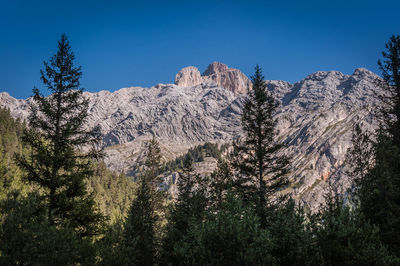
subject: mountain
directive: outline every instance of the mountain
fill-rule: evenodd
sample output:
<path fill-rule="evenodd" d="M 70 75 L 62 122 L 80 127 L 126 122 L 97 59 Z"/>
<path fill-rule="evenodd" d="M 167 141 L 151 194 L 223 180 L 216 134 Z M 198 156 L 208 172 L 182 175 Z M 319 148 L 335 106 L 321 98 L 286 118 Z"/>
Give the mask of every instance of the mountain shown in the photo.
<path fill-rule="evenodd" d="M 90 99 L 88 127 L 100 125 L 106 154 L 105 161 L 108 167 L 114 170 L 132 174 L 135 165 L 144 155 L 146 141 L 155 136 L 160 142 L 165 160 L 170 160 L 185 153 L 189 148 L 206 142 L 221 143 L 228 143 L 241 136 L 241 111 L 246 98 L 246 90 L 251 85 L 248 79 L 240 70 L 229 68 L 224 64 L 213 62 L 202 75 L 196 67 L 186 67 L 176 75 L 175 84 L 159 84 L 150 88 L 133 87 L 120 89 L 114 92 L 104 91 L 93 93 L 85 92 L 85 96 Z M 351 145 L 351 135 L 353 124 L 363 119 L 365 129 L 373 130 L 376 124 L 372 115 L 372 110 L 378 103 L 374 92 L 377 75 L 363 68 L 358 68 L 349 76 L 336 71 L 316 72 L 293 84 L 284 81 L 266 80 L 268 88 L 280 103 L 277 114 L 278 122 L 277 127 L 279 139 L 288 144 L 287 152 L 292 158 L 291 186 L 286 190 L 313 209 L 321 202 L 329 180 L 337 187 L 348 187 L 348 181 L 342 173 L 342 167 L 346 152 Z M 14 117 L 26 118 L 28 113 L 28 104 L 31 99 L 23 100 L 14 99 L 6 93 L 0 93 L 0 105 L 9 107 Z"/>
<path fill-rule="evenodd" d="M 186 67 L 178 72 L 175 78 L 175 85 L 182 87 L 187 87 L 199 85 L 203 83 L 213 83 L 217 84 L 221 87 L 231 91 L 235 93 L 246 93 L 248 89 L 252 85 L 250 80 L 238 69 L 230 68 L 226 65 L 218 62 L 214 62 L 209 65 L 202 75 L 196 67 L 192 66 Z"/>

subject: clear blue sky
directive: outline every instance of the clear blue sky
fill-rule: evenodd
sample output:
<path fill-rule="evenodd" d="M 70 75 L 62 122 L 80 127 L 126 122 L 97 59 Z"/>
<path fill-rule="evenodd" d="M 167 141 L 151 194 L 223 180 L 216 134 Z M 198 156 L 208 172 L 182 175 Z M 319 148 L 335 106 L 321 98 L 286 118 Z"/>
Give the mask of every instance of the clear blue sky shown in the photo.
<path fill-rule="evenodd" d="M 122 87 L 137 86 L 150 86 L 160 83 L 172 83 L 175 75 L 181 68 L 190 65 L 197 66 L 202 73 L 211 61 L 219 61 L 241 70 L 248 75 L 252 74 L 255 64 L 261 65 L 267 79 L 278 79 L 294 82 L 317 70 L 338 70 L 350 75 L 356 67 L 365 67 L 379 74 L 376 63 L 390 35 L 400 34 L 400 1 L 350 1 L 278 1 L 216 1 L 116 1 L 87 0 L 73 1 L 40 1 L 0 0 L 0 91 L 6 91 L 16 98 L 25 98 L 31 95 L 33 86 L 41 88 L 39 71 L 43 66 L 43 61 L 49 59 L 56 51 L 57 41 L 64 32 L 68 36 L 79 65 L 83 68 L 82 86 L 90 91 L 109 90 L 113 91 Z"/>

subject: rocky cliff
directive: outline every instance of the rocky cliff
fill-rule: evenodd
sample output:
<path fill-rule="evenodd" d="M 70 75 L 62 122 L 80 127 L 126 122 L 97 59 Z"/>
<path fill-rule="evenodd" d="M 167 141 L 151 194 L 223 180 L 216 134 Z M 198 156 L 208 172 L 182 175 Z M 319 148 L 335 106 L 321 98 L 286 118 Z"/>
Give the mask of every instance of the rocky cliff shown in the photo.
<path fill-rule="evenodd" d="M 240 120 L 242 107 L 246 97 L 245 90 L 249 84 L 248 78 L 239 77 L 242 83 L 235 83 L 234 88 L 230 87 L 235 79 L 226 77 L 240 76 L 236 71 L 232 71 L 225 65 L 213 62 L 202 75 L 195 67 L 184 68 L 178 73 L 175 84 L 159 84 L 151 88 L 129 87 L 114 92 L 104 91 L 85 94 L 90 100 L 88 127 L 100 125 L 106 152 L 106 163 L 112 169 L 131 173 L 132 168 L 143 155 L 145 144 L 153 135 L 160 141 L 165 160 L 170 160 L 186 152 L 188 148 L 206 142 L 230 142 L 242 134 Z M 373 129 L 376 124 L 371 114 L 371 108 L 378 104 L 373 92 L 377 76 L 368 70 L 359 68 L 351 75 L 345 75 L 337 71 L 317 72 L 294 84 L 282 81 L 266 81 L 269 89 L 281 104 L 276 115 L 279 121 L 277 125 L 278 138 L 288 144 L 287 152 L 292 158 L 291 186 L 287 190 L 296 198 L 313 208 L 320 203 L 329 180 L 333 181 L 338 186 L 345 186 L 349 184 L 340 173 L 347 149 L 351 146 L 351 132 L 354 123 L 362 119 L 367 128 Z M 0 93 L 0 105 L 9 107 L 13 116 L 25 118 L 28 112 L 28 100 L 18 100 L 11 97 L 6 93 Z"/>
<path fill-rule="evenodd" d="M 202 75 L 196 67 L 190 66 L 184 68 L 178 72 L 175 78 L 175 85 L 183 87 L 194 86 L 199 85 L 203 83 L 215 84 L 220 87 L 221 87 L 238 94 L 246 93 L 249 88 L 251 88 L 251 83 L 249 79 L 238 69 L 230 68 L 226 65 L 218 62 L 214 62 L 209 65 Z"/>

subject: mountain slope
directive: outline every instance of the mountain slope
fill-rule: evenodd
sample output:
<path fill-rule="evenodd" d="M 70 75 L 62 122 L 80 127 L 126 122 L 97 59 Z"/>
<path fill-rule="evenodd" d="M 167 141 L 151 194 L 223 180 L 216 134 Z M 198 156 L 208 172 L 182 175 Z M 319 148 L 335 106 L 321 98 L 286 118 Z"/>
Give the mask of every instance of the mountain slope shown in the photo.
<path fill-rule="evenodd" d="M 220 63 L 213 63 L 203 75 L 214 75 L 214 79 L 193 75 L 193 68 L 186 77 L 186 71 L 180 71 L 179 77 L 186 82 L 182 85 L 168 84 L 159 84 L 150 88 L 133 87 L 121 89 L 112 93 L 107 91 L 85 94 L 90 100 L 88 127 L 100 125 L 107 156 L 105 161 L 111 169 L 131 174 L 134 166 L 143 156 L 146 141 L 154 136 L 160 141 L 165 160 L 170 160 L 184 153 L 191 147 L 206 142 L 230 142 L 241 135 L 241 110 L 247 95 L 236 89 L 246 84 L 240 71 L 234 70 L 239 79 L 226 80 L 233 70 Z M 337 184 L 346 186 L 346 181 L 338 173 L 343 163 L 346 151 L 351 145 L 351 132 L 354 122 L 362 119 L 366 121 L 365 126 L 372 130 L 375 123 L 371 114 L 370 107 L 378 104 L 373 92 L 377 76 L 368 70 L 360 68 L 355 70 L 352 75 L 345 75 L 337 71 L 317 72 L 294 84 L 282 81 L 266 81 L 269 89 L 281 104 L 277 112 L 279 138 L 288 144 L 287 153 L 293 157 L 292 164 L 291 186 L 288 190 L 297 198 L 313 207 L 322 201 L 323 192 L 329 179 L 334 175 Z M 17 100 L 4 93 L 0 93 L 0 105 L 9 107 L 14 117 L 27 117 L 29 100 Z"/>

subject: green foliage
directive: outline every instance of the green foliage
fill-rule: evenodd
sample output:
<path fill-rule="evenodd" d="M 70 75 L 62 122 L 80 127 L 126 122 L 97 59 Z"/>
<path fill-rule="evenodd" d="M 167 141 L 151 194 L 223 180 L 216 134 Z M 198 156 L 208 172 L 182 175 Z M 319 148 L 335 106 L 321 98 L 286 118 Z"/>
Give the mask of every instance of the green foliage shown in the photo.
<path fill-rule="evenodd" d="M 208 189 L 207 189 L 209 200 L 211 205 L 216 207 L 220 206 L 228 194 L 233 188 L 233 171 L 230 164 L 226 160 L 220 159 L 217 164 L 217 168 L 211 174 L 207 185 Z"/>
<path fill-rule="evenodd" d="M 138 186 L 134 194 L 134 198 L 129 209 L 128 215 L 124 222 L 120 219 L 116 219 L 115 223 L 108 226 L 108 229 L 104 237 L 99 244 L 102 259 L 101 265 L 152 265 L 155 263 L 157 254 L 157 246 L 159 241 L 160 221 L 160 216 L 165 193 L 157 189 L 162 179 L 157 175 L 161 166 L 161 156 L 158 142 L 153 138 L 148 144 L 147 157 L 140 177 Z"/>
<path fill-rule="evenodd" d="M 273 194 L 280 190 L 288 184 L 286 176 L 289 162 L 287 156 L 277 155 L 284 147 L 284 145 L 275 141 L 275 126 L 276 122 L 273 117 L 277 106 L 276 102 L 269 92 L 266 85 L 259 66 L 256 66 L 254 76 L 252 76 L 252 89 L 248 94 L 248 98 L 243 109 L 242 120 L 242 125 L 245 135 L 243 140 L 236 143 L 234 141 L 234 166 L 239 172 L 239 177 L 236 185 L 241 191 L 244 201 L 253 205 L 256 209 L 263 227 L 265 226 L 268 214 L 268 207 L 271 203 Z"/>
<path fill-rule="evenodd" d="M 23 184 L 22 179 L 21 181 L 22 174 L 20 170 L 16 165 L 13 159 L 15 153 L 25 153 L 28 151 L 23 146 L 20 140 L 24 126 L 19 120 L 14 120 L 11 115 L 9 110 L 0 107 L 0 200 L 5 198 L 6 194 L 14 190 L 20 190 L 25 193 L 29 191 L 29 187 Z"/>
<path fill-rule="evenodd" d="M 288 201 L 277 208 L 270 214 L 267 227 L 269 231 L 275 248 L 270 252 L 279 262 L 280 265 L 318 265 L 318 248 L 314 243 L 314 234 L 302 207 L 296 205 L 293 199 L 289 199 Z"/>
<path fill-rule="evenodd" d="M 175 247 L 174 252 L 181 258 L 181 262 L 175 265 L 273 265 L 277 263 L 271 252 L 274 247 L 269 232 L 261 228 L 258 217 L 251 208 L 243 206 L 240 200 L 229 194 L 227 198 L 221 205 L 221 208 L 217 211 L 214 209 L 208 211 L 204 222 L 201 220 L 193 220 L 189 230 L 185 237 Z"/>
<path fill-rule="evenodd" d="M 353 131 L 352 138 L 352 142 L 353 146 L 349 149 L 346 155 L 346 163 L 348 167 L 346 174 L 351 178 L 352 182 L 352 187 L 350 192 L 352 197 L 352 201 L 357 203 L 358 199 L 357 194 L 361 184 L 363 178 L 373 166 L 374 146 L 370 136 L 369 132 L 363 132 L 361 128 L 360 124 L 355 124 Z"/>
<path fill-rule="evenodd" d="M 349 207 L 344 204 L 337 194 L 334 195 L 328 194 L 325 205 L 320 210 L 313 218 L 314 229 L 318 245 L 320 250 L 321 264 L 326 265 L 398 265 L 400 261 L 391 255 L 380 240 L 378 227 L 371 224 L 365 218 L 358 210 L 351 211 Z"/>
<path fill-rule="evenodd" d="M 400 151 L 392 142 L 390 137 L 380 134 L 375 149 L 375 165 L 359 182 L 358 194 L 361 210 L 367 219 L 380 228 L 380 233 L 382 241 L 390 247 L 396 254 L 400 254 L 400 240 L 398 236 L 400 232 Z"/>
<path fill-rule="evenodd" d="M 183 166 L 184 161 L 188 159 L 189 157 L 192 158 L 194 162 L 200 162 L 204 160 L 204 155 L 206 155 L 217 159 L 221 159 L 221 157 L 222 153 L 226 150 L 228 146 L 227 144 L 222 144 L 218 149 L 218 144 L 214 144 L 208 142 L 202 145 L 199 145 L 193 148 L 190 148 L 186 154 L 178 157 L 173 161 L 167 162 L 162 170 L 162 172 L 168 172 L 177 171 L 177 170 L 182 168 Z"/>
<path fill-rule="evenodd" d="M 79 80 L 82 74 L 79 67 L 73 67 L 74 55 L 64 34 L 58 44 L 58 51 L 49 61 L 44 63 L 46 69 L 41 72 L 41 79 L 44 85 L 53 93 L 45 98 L 36 87 L 33 91 L 34 95 L 29 120 L 30 130 L 25 130 L 22 139 L 32 149 L 28 156 L 20 154 L 16 157 L 19 165 L 26 173 L 25 177 L 30 183 L 38 186 L 44 190 L 44 197 L 47 207 L 47 216 L 50 224 L 71 227 L 82 237 L 90 237 L 100 233 L 103 216 L 98 212 L 92 196 L 87 194 L 86 181 L 93 173 L 90 160 L 98 157 L 98 153 L 93 149 L 87 153 L 78 152 L 78 148 L 96 143 L 100 137 L 95 129 L 90 131 L 84 131 L 84 124 L 88 115 L 88 100 L 83 97 L 83 90 L 79 88 Z"/>
<path fill-rule="evenodd" d="M 379 60 L 378 63 L 379 67 L 382 72 L 384 82 L 377 81 L 379 88 L 385 93 L 379 94 L 380 98 L 384 104 L 383 108 L 381 110 L 383 117 L 383 123 L 388 132 L 392 137 L 393 144 L 400 149 L 400 36 L 392 36 L 385 46 L 387 50 L 382 52 L 383 60 Z"/>
<path fill-rule="evenodd" d="M 154 198 L 152 198 L 152 189 L 151 185 L 145 177 L 141 178 L 136 197 L 133 201 L 127 218 L 125 223 L 124 230 L 123 244 L 124 254 L 127 260 L 128 265 L 153 265 L 155 257 L 156 248 L 155 229 L 155 224 L 158 218 L 156 215 L 154 205 Z"/>
<path fill-rule="evenodd" d="M 121 217 L 117 217 L 111 224 L 107 224 L 105 228 L 105 232 L 103 237 L 96 243 L 97 256 L 99 260 L 97 263 L 99 265 L 109 266 L 113 265 L 117 266 L 126 265 L 128 264 L 128 259 L 125 252 L 126 251 L 123 245 L 124 237 L 124 221 Z"/>
<path fill-rule="evenodd" d="M 46 210 L 42 197 L 36 193 L 32 193 L 27 196 L 22 196 L 17 193 L 9 193 L 7 198 L 1 201 L 0 208 L 1 212 L 6 214 L 1 218 L 0 237 L 0 265 L 62 265 L 93 264 L 95 257 L 95 250 L 93 246 L 89 241 L 80 239 L 73 228 L 65 227 L 56 227 L 49 224 L 46 215 Z"/>
<path fill-rule="evenodd" d="M 388 245 L 389 249 L 398 256 L 400 255 L 400 240 L 398 236 L 400 232 L 400 123 L 400 36 L 392 36 L 386 46 L 386 50 L 382 54 L 384 59 L 378 63 L 383 75 L 383 82 L 378 80 L 378 87 L 381 91 L 380 96 L 384 107 L 380 110 L 383 117 L 373 147 L 374 165 L 356 181 L 356 195 L 359 199 L 362 213 L 370 222 L 379 227 L 379 232 L 382 242 Z"/>
<path fill-rule="evenodd" d="M 170 265 L 182 264 L 182 259 L 179 255 L 174 253 L 174 249 L 178 242 L 182 240 L 189 230 L 190 221 L 195 220 L 202 221 L 206 207 L 208 203 L 205 193 L 204 183 L 200 176 L 193 174 L 193 161 L 191 157 L 188 157 L 184 163 L 184 167 L 180 173 L 177 185 L 178 189 L 178 196 L 176 202 L 172 206 L 167 216 L 168 220 L 165 236 L 163 240 L 161 253 L 161 264 Z"/>
<path fill-rule="evenodd" d="M 152 140 L 148 142 L 148 147 L 146 159 L 145 163 L 146 169 L 146 173 L 147 177 L 152 184 L 157 187 L 162 183 L 162 179 L 159 177 L 159 173 L 162 166 L 161 157 L 161 150 L 158 142 L 153 136 Z"/>
<path fill-rule="evenodd" d="M 110 222 L 114 222 L 119 217 L 126 217 L 130 206 L 134 197 L 135 190 L 138 185 L 124 174 L 118 174 L 109 170 L 106 166 L 104 162 L 99 162 L 94 164 L 94 172 L 87 182 L 88 191 L 94 195 L 94 198 L 103 214 L 110 218 Z"/>

